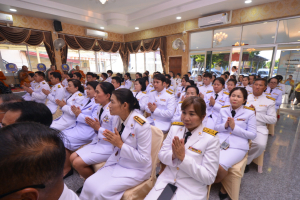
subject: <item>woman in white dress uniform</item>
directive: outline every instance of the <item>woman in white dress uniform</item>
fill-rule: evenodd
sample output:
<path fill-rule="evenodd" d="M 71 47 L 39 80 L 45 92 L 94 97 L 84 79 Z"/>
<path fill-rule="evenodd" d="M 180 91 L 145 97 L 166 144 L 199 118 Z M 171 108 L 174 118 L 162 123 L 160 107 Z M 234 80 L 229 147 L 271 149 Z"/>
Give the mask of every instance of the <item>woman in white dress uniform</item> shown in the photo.
<path fill-rule="evenodd" d="M 132 85 L 132 83 L 130 73 L 126 73 L 124 76 L 124 87 L 127 89 L 131 89 Z"/>
<path fill-rule="evenodd" d="M 224 179 L 228 173 L 228 169 L 243 159 L 249 149 L 249 145 L 248 140 L 252 140 L 256 138 L 256 120 L 254 108 L 245 106 L 247 99 L 247 91 L 243 88 L 237 87 L 232 90 L 230 94 L 230 105 L 225 106 L 221 108 L 220 115 L 217 121 L 215 128 L 219 133 L 218 134 L 221 146 L 220 149 L 220 157 L 219 161 L 220 163 L 218 172 L 217 177 L 215 182 L 218 183 Z M 219 193 L 220 199 L 224 199 L 227 198 L 227 194 L 224 195 L 225 191 L 223 187 Z"/>
<path fill-rule="evenodd" d="M 227 83 L 227 88 L 223 90 L 225 92 L 229 94 L 233 88 L 235 88 L 237 83 L 236 79 L 229 79 Z"/>
<path fill-rule="evenodd" d="M 103 134 L 106 137 L 103 139 L 109 142 L 114 146 L 113 154 L 108 159 L 105 165 L 85 181 L 80 198 L 82 200 L 117 200 L 121 198 L 126 190 L 135 186 L 150 178 L 152 165 L 151 156 L 151 144 L 152 136 L 150 124 L 146 122 L 146 119 L 137 111 L 134 109 L 139 109 L 139 103 L 133 95 L 131 91 L 126 89 L 120 89 L 114 91 L 111 98 L 111 102 L 109 106 L 110 112 L 113 115 L 119 115 L 119 122 L 113 132 L 106 129 Z"/>
<path fill-rule="evenodd" d="M 63 101 L 57 100 L 56 101 L 57 105 L 60 106 L 63 113 L 61 117 L 53 121 L 53 122 L 50 127 L 61 131 L 71 126 L 74 126 L 76 122 L 76 118 L 74 113 L 72 112 L 71 107 L 73 105 L 77 107 L 79 107 L 84 99 L 85 98 L 83 94 L 84 90 L 79 80 L 71 79 L 70 79 L 68 83 L 67 91 L 71 94 L 70 95 L 66 100 L 67 101 L 61 100 Z"/>
<path fill-rule="evenodd" d="M 250 81 L 249 76 L 244 76 L 243 78 L 242 85 L 239 87 L 245 88 L 247 91 L 248 95 L 254 92 L 253 91 L 253 90 L 251 86 L 249 85 Z"/>
<path fill-rule="evenodd" d="M 213 183 L 217 174 L 219 163 L 219 140 L 216 134 L 218 132 L 204 127 L 202 122 L 206 114 L 206 106 L 204 100 L 198 97 L 187 97 L 182 104 L 182 119 L 183 123 L 178 123 L 172 126 L 163 144 L 158 156 L 160 161 L 167 166 L 158 178 L 154 187 L 144 200 L 155 200 L 160 196 L 166 185 L 170 183 L 178 187 L 172 199 L 173 200 L 207 200 L 207 186 Z"/>
<path fill-rule="evenodd" d="M 111 95 L 114 90 L 114 86 L 110 83 L 106 82 L 101 82 L 96 86 L 95 101 L 96 103 L 101 105 L 98 109 L 98 114 L 96 118 L 92 117 L 86 117 L 86 123 L 99 135 L 96 135 L 91 143 L 85 146 L 79 150 L 73 153 L 70 158 L 72 165 L 81 176 L 86 179 L 94 173 L 93 169 L 92 169 L 91 165 L 103 162 L 105 162 L 113 152 L 113 145 L 102 138 L 104 138 L 103 134 L 104 130 L 114 131 L 114 126 L 116 122 L 117 116 L 110 115 L 109 107 Z"/>
<path fill-rule="evenodd" d="M 141 78 L 137 78 L 139 79 L 136 79 L 134 84 L 135 88 L 135 90 L 133 92 L 134 97 L 139 101 L 140 109 L 140 113 L 143 115 L 144 112 L 146 107 L 148 106 L 148 96 L 146 90 L 146 86 L 145 79 Z"/>

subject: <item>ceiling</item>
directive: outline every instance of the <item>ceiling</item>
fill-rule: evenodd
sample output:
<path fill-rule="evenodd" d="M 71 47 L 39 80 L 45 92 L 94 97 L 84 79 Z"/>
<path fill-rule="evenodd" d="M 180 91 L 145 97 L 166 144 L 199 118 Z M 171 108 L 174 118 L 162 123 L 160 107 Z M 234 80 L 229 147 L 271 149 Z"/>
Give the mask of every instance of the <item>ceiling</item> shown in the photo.
<path fill-rule="evenodd" d="M 233 10 L 276 1 L 278 0 L 254 0 L 249 4 L 244 4 L 245 0 L 149 0 L 109 0 L 106 4 L 102 5 L 98 0 L 17 0 L 0 0 L 0 11 L 7 12 L 12 12 L 8 9 L 12 8 L 17 9 L 16 14 L 48 19 L 59 20 L 66 23 L 78 25 L 96 29 L 100 29 L 100 27 L 104 27 L 104 30 L 117 33 L 125 34 L 178 22 L 196 18 L 210 14 Z M 182 16 L 181 20 L 176 19 L 177 16 Z M 135 30 L 135 27 L 139 27 L 139 30 Z"/>

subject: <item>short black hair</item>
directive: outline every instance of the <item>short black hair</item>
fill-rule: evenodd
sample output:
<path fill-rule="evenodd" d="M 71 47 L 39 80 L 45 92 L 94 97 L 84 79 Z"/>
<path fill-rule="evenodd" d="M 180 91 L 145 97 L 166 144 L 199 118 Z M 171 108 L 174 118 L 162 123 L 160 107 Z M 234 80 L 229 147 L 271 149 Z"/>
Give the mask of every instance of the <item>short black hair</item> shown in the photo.
<path fill-rule="evenodd" d="M 122 80 L 121 79 L 120 77 L 116 76 L 111 78 L 113 79 L 111 80 L 114 80 L 121 85 Z"/>
<path fill-rule="evenodd" d="M 228 78 L 229 75 L 230 77 L 230 72 L 227 71 L 223 73 L 226 74 Z"/>
<path fill-rule="evenodd" d="M 171 79 L 171 76 L 168 74 L 164 75 L 167 77 L 165 78 Z"/>
<path fill-rule="evenodd" d="M 183 76 L 182 79 L 183 80 L 184 79 L 187 83 L 189 80 L 190 79 L 186 76 Z"/>
<path fill-rule="evenodd" d="M 258 81 L 263 81 L 266 87 L 267 85 L 267 80 L 263 78 L 259 78 L 255 79 L 254 83 Z"/>
<path fill-rule="evenodd" d="M 68 79 L 68 82 L 72 82 L 75 88 L 77 87 L 78 88 L 78 92 L 79 91 L 82 93 L 84 93 L 84 89 L 83 86 L 82 86 L 80 81 L 76 79 Z"/>
<path fill-rule="evenodd" d="M 129 74 L 128 72 L 124 74 L 128 77 L 129 77 L 129 80 L 131 80 L 131 77 L 130 72 Z"/>
<path fill-rule="evenodd" d="M 233 66 L 232 69 L 237 69 L 237 67 L 235 66 Z"/>
<path fill-rule="evenodd" d="M 135 109 L 140 109 L 140 106 L 138 100 L 134 97 L 132 92 L 128 89 L 123 88 L 121 89 L 115 90 L 113 91 L 113 95 L 115 95 L 118 101 L 122 104 L 124 104 L 126 102 L 129 106 L 129 111 L 133 111 Z"/>
<path fill-rule="evenodd" d="M 248 93 L 246 89 L 242 87 L 237 87 L 233 88 L 230 92 L 229 97 L 231 96 L 234 91 L 239 90 L 242 92 L 245 102 L 244 101 L 243 105 L 246 105 L 247 101 Z"/>
<path fill-rule="evenodd" d="M 92 77 L 96 77 L 97 79 L 98 76 L 95 72 L 94 74 L 93 72 Z"/>
<path fill-rule="evenodd" d="M 228 75 L 224 73 L 225 74 L 221 74 L 225 76 L 225 79 L 229 78 L 228 77 Z"/>
<path fill-rule="evenodd" d="M 273 77 L 269 79 L 268 82 L 269 84 L 272 79 L 276 79 L 277 81 L 277 85 L 279 82 L 279 80 L 275 77 Z"/>
<path fill-rule="evenodd" d="M 82 77 L 81 73 L 77 72 L 76 72 L 72 74 L 75 75 L 80 78 L 79 79 L 83 78 Z"/>
<path fill-rule="evenodd" d="M 29 73 L 27 74 L 31 77 L 34 77 L 34 73 Z"/>
<path fill-rule="evenodd" d="M 237 80 L 235 79 L 229 79 L 227 83 L 229 82 L 233 82 L 235 86 L 237 84 Z"/>
<path fill-rule="evenodd" d="M 225 80 L 221 77 L 217 77 L 219 78 L 215 78 L 213 81 L 213 85 L 215 82 L 215 81 L 219 81 L 224 87 L 225 83 Z"/>
<path fill-rule="evenodd" d="M 52 123 L 53 119 L 52 114 L 48 107 L 44 104 L 31 101 L 22 101 L 24 102 L 19 102 L 11 103 L 7 105 L 8 110 L 6 111 L 14 111 L 12 112 L 20 111 L 21 113 L 20 117 L 15 121 L 18 122 L 36 122 L 44 125 L 49 127 Z"/>
<path fill-rule="evenodd" d="M 153 81 L 155 79 L 159 80 L 163 82 L 166 82 L 166 78 L 165 75 L 160 74 L 156 74 L 155 76 L 154 74 Z"/>
<path fill-rule="evenodd" d="M 277 78 L 279 82 L 282 80 L 283 80 L 283 76 L 281 75 L 276 75 L 275 78 Z"/>
<path fill-rule="evenodd" d="M 190 85 L 195 85 L 195 82 L 192 80 L 191 80 L 186 81 L 190 83 Z"/>
<path fill-rule="evenodd" d="M 107 70 L 107 74 L 110 74 L 108 73 L 113 74 L 113 71 L 111 70 Z"/>
<path fill-rule="evenodd" d="M 108 74 L 106 73 L 102 73 L 100 74 L 105 77 L 106 80 L 108 78 Z"/>
<path fill-rule="evenodd" d="M 199 88 L 195 85 L 190 85 L 192 86 L 187 86 L 185 91 L 186 93 L 189 88 L 194 88 L 196 91 L 197 96 L 199 93 Z"/>
<path fill-rule="evenodd" d="M 71 73 L 70 73 L 67 75 L 71 78 L 73 78 L 73 74 Z"/>
<path fill-rule="evenodd" d="M 100 82 L 94 81 L 90 81 L 85 84 L 88 85 L 89 85 L 95 90 L 97 86 L 99 83 Z"/>
<path fill-rule="evenodd" d="M 171 80 L 167 78 L 166 79 L 166 83 L 168 89 L 171 85 Z"/>
<path fill-rule="evenodd" d="M 141 78 L 142 78 L 142 74 L 138 72 L 135 74 L 137 75 Z"/>
<path fill-rule="evenodd" d="M 14 102 L 22 102 L 25 100 L 20 96 L 12 93 L 10 94 L 0 94 L 0 100 L 1 98 L 3 103 Z"/>
<path fill-rule="evenodd" d="M 55 78 L 58 78 L 60 82 L 62 78 L 62 77 L 60 73 L 58 72 L 51 72 L 50 75 L 51 75 Z"/>
<path fill-rule="evenodd" d="M 191 72 L 187 72 L 187 73 L 191 75 Z"/>
<path fill-rule="evenodd" d="M 177 77 L 177 75 L 181 77 L 181 73 L 177 73 L 176 75 Z"/>
<path fill-rule="evenodd" d="M 40 71 L 36 71 L 35 74 L 36 74 L 43 77 L 45 80 L 45 76 L 44 72 Z"/>
<path fill-rule="evenodd" d="M 30 122 L 24 122 L 22 123 L 16 123 L 0 129 L 0 171 L 1 183 L 6 187 L 0 187 L 0 194 L 8 193 L 8 192 L 33 185 L 38 185 L 43 184 L 47 187 L 53 187 L 58 180 L 63 178 L 63 170 L 66 157 L 64 144 L 61 137 L 62 137 L 60 132 L 38 123 Z"/>
<path fill-rule="evenodd" d="M 203 76 L 203 77 L 207 77 L 211 79 L 212 79 L 212 74 L 208 72 L 205 72 Z"/>
<path fill-rule="evenodd" d="M 146 86 L 145 79 L 141 78 L 139 78 L 134 81 L 139 82 L 140 85 L 142 86 L 141 91 L 145 91 L 146 90 Z"/>
<path fill-rule="evenodd" d="M 93 74 L 95 73 L 91 72 L 87 72 L 86 76 L 90 75 L 91 76 L 93 77 Z"/>

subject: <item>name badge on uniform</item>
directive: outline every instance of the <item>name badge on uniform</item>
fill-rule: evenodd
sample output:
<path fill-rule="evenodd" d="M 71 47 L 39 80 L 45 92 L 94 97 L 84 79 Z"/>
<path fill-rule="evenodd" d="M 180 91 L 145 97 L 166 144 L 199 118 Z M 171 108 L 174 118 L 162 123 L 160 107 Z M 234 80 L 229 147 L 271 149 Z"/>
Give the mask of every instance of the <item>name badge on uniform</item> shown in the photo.
<path fill-rule="evenodd" d="M 161 101 L 166 102 L 166 99 L 160 99 Z"/>
<path fill-rule="evenodd" d="M 202 152 L 202 151 L 194 148 L 190 146 L 188 149 L 196 153 L 201 154 Z"/>
<path fill-rule="evenodd" d="M 226 101 L 220 100 L 218 100 L 222 103 L 224 103 Z"/>
<path fill-rule="evenodd" d="M 238 117 L 237 121 L 245 121 L 245 119 L 239 118 Z"/>
<path fill-rule="evenodd" d="M 91 108 L 87 109 L 89 110 L 93 109 Z"/>
<path fill-rule="evenodd" d="M 220 148 L 224 150 L 227 150 L 229 148 L 230 144 L 229 144 L 225 141 L 221 144 Z"/>
<path fill-rule="evenodd" d="M 109 122 L 109 117 L 107 116 L 105 116 L 103 120 L 105 122 Z"/>
<path fill-rule="evenodd" d="M 258 105 L 261 107 L 267 107 L 267 105 Z"/>
<path fill-rule="evenodd" d="M 130 136 L 135 137 L 135 134 L 131 133 Z"/>
<path fill-rule="evenodd" d="M 273 93 L 275 95 L 279 95 L 277 93 Z"/>
<path fill-rule="evenodd" d="M 75 99 L 72 100 L 75 101 Z"/>

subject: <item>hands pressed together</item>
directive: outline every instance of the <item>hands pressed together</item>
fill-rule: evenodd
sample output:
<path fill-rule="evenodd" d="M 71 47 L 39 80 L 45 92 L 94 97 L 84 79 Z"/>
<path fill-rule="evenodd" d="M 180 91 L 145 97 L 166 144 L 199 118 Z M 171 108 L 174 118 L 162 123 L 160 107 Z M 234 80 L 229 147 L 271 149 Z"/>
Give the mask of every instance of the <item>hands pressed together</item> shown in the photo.
<path fill-rule="evenodd" d="M 81 112 L 81 109 L 80 108 L 73 105 L 71 107 L 72 112 L 74 113 L 77 118 L 78 116 Z"/>
<path fill-rule="evenodd" d="M 105 136 L 104 140 L 109 142 L 113 145 L 119 148 L 120 149 L 122 148 L 123 142 L 119 133 L 117 130 L 117 128 L 114 129 L 115 133 L 111 132 L 112 131 L 106 130 L 104 131 L 103 134 Z"/>
<path fill-rule="evenodd" d="M 230 117 L 229 116 L 225 124 L 225 125 L 226 130 L 229 126 L 233 131 L 235 127 L 235 123 L 234 118 Z"/>
<path fill-rule="evenodd" d="M 25 91 L 31 94 L 33 93 L 33 90 L 31 88 L 24 85 L 22 86 Z"/>
<path fill-rule="evenodd" d="M 215 104 L 215 100 L 211 95 L 209 105 L 212 106 L 216 105 Z"/>
<path fill-rule="evenodd" d="M 95 120 L 92 119 L 88 117 L 85 118 L 86 123 L 96 131 L 98 131 L 100 128 L 100 126 L 101 128 L 100 123 L 99 121 L 96 117 Z"/>
<path fill-rule="evenodd" d="M 54 102 L 57 102 L 55 103 L 61 107 L 61 108 L 66 105 L 66 102 L 63 100 L 58 100 L 58 99 Z"/>
<path fill-rule="evenodd" d="M 184 139 L 180 139 L 176 136 L 175 136 L 172 142 L 172 153 L 173 151 L 172 159 L 178 158 L 179 160 L 183 161 L 185 156 L 185 148 Z"/>
<path fill-rule="evenodd" d="M 42 91 L 45 95 L 49 95 L 50 93 L 50 91 L 48 90 L 42 89 Z"/>
<path fill-rule="evenodd" d="M 148 107 L 151 112 L 153 113 L 157 107 L 157 105 L 155 103 L 151 104 L 153 103 L 148 103 Z"/>

